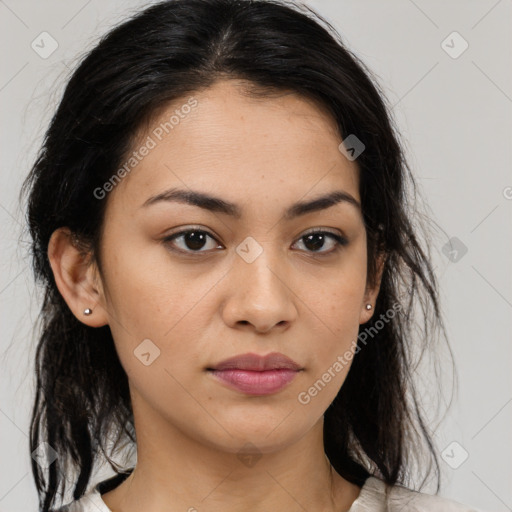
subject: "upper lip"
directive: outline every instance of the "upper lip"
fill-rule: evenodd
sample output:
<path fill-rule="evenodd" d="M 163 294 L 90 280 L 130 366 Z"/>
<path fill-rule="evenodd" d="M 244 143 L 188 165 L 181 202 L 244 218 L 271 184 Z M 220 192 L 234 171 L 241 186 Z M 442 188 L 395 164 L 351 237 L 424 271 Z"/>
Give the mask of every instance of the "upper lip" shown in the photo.
<path fill-rule="evenodd" d="M 280 353 L 273 352 L 263 356 L 252 353 L 248 353 L 235 356 L 225 360 L 207 369 L 218 370 L 239 369 L 243 370 L 262 371 L 280 369 L 302 370 L 300 365 L 285 355 Z"/>

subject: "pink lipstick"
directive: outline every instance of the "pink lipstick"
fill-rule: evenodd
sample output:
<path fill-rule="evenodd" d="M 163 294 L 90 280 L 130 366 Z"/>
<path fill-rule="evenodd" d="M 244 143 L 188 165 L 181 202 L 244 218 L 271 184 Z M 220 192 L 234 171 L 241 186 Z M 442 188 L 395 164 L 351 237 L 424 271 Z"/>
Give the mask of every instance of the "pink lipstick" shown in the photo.
<path fill-rule="evenodd" d="M 230 358 L 208 369 L 214 376 L 230 387 L 244 393 L 252 395 L 265 395 L 278 392 L 293 380 L 299 371 L 303 370 L 299 364 L 282 354 L 273 352 L 265 356 L 249 353 Z"/>

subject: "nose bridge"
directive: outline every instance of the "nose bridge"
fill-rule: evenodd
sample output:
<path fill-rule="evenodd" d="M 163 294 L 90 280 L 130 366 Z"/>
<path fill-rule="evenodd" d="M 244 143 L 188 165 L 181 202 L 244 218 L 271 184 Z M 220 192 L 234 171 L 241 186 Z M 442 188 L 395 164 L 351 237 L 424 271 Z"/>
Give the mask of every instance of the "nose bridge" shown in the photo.
<path fill-rule="evenodd" d="M 293 295 L 287 282 L 287 277 L 284 264 L 281 264 L 279 250 L 271 247 L 271 242 L 258 243 L 253 237 L 248 237 L 236 249 L 237 254 L 234 260 L 233 276 L 236 284 L 231 290 L 231 295 L 225 312 L 230 323 L 243 322 L 248 322 L 261 330 L 268 330 L 274 325 L 292 320 L 295 314 Z"/>
<path fill-rule="evenodd" d="M 236 249 L 238 257 L 236 261 L 237 271 L 241 276 L 244 289 L 254 292 L 258 295 L 262 294 L 266 296 L 266 300 L 271 300 L 274 295 L 283 293 L 287 288 L 284 284 L 285 276 L 279 274 L 284 274 L 284 266 L 280 264 L 280 259 L 277 248 L 273 248 L 270 240 L 261 243 L 251 237 L 247 237 Z"/>

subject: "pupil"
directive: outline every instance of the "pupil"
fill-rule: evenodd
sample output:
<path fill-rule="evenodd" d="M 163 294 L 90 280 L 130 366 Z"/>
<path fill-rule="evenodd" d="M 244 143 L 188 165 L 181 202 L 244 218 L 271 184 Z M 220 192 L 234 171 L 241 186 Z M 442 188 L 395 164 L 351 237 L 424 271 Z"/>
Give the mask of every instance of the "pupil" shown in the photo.
<path fill-rule="evenodd" d="M 311 234 L 306 236 L 306 245 L 305 243 L 306 247 L 309 240 L 310 241 L 316 238 L 317 238 L 317 243 L 312 243 L 313 249 L 313 250 L 317 250 L 322 248 L 324 240 L 324 235 L 322 234 Z"/>
<path fill-rule="evenodd" d="M 187 245 L 189 249 L 200 249 L 204 246 L 205 240 L 205 233 L 191 232 L 185 235 L 185 240 Z"/>

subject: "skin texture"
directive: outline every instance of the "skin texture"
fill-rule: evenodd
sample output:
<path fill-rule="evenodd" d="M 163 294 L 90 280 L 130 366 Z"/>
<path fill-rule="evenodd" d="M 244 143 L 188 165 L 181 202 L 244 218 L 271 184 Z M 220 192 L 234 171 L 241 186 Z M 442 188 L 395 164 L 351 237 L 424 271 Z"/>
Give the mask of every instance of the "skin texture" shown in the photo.
<path fill-rule="evenodd" d="M 323 449 L 323 414 L 343 384 L 350 364 L 346 364 L 307 405 L 299 402 L 298 395 L 312 386 L 347 350 L 353 350 L 359 324 L 367 322 L 373 313 L 364 307 L 375 302 L 379 287 L 366 288 L 366 234 L 361 210 L 346 202 L 290 220 L 283 219 L 283 210 L 297 201 L 308 201 L 335 190 L 343 190 L 360 202 L 357 164 L 348 160 L 338 149 L 341 140 L 334 121 L 316 103 L 292 93 L 256 100 L 243 93 L 243 81 L 223 80 L 193 95 L 198 103 L 103 200 L 108 201 L 101 249 L 102 273 L 76 250 L 65 228 L 58 229 L 51 238 L 48 252 L 59 290 L 78 319 L 93 328 L 109 324 L 122 365 L 129 379 L 137 438 L 137 466 L 130 478 L 102 498 L 113 512 L 206 510 L 210 512 L 283 511 L 347 511 L 361 490 L 339 476 L 330 465 Z M 251 396 L 225 386 L 204 369 L 229 357 L 249 352 L 260 354 L 282 352 L 305 368 L 283 390 L 267 396 Z M 240 219 L 179 202 L 159 202 L 143 208 L 145 200 L 172 187 L 204 192 L 238 204 L 243 211 Z M 318 250 L 303 237 L 313 228 L 323 228 L 346 237 L 349 243 L 335 252 L 336 242 L 328 236 Z M 192 227 L 206 231 L 214 238 L 207 237 L 202 248 L 187 243 L 185 237 L 165 242 L 164 237 Z M 151 364 L 145 365 L 133 352 L 147 338 L 161 351 Z M 250 264 L 235 250 L 250 235 L 263 250 Z M 169 105 L 139 139 L 142 145 L 152 130 L 186 102 Z M 239 453 L 249 441 L 259 457 L 250 463 L 242 461 Z M 89 306 L 94 312 L 87 317 L 82 311 Z M 171 247 L 185 251 L 194 255 L 172 252 Z"/>

